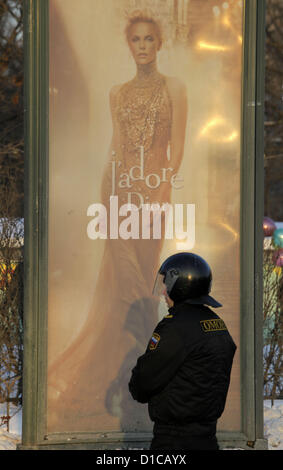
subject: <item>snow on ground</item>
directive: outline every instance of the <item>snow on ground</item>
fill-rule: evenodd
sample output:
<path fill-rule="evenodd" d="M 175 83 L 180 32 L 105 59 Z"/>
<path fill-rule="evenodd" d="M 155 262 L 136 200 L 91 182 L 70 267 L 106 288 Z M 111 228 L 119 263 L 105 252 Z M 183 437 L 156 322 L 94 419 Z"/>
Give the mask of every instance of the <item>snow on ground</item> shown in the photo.
<path fill-rule="evenodd" d="M 264 403 L 264 434 L 268 441 L 269 450 L 283 450 L 283 400 L 275 400 L 273 407 L 270 400 L 266 400 Z"/>
<path fill-rule="evenodd" d="M 16 450 L 16 446 L 21 442 L 22 424 L 22 415 L 21 410 L 19 410 L 14 406 L 10 404 L 10 409 L 9 414 L 11 417 L 9 424 L 9 432 L 7 432 L 7 425 L 1 425 L 3 417 L 7 416 L 7 410 L 5 404 L 0 404 L 0 450 Z"/>
<path fill-rule="evenodd" d="M 268 438 L 268 446 L 269 450 L 283 450 L 283 400 L 275 400 L 273 407 L 270 400 L 266 400 L 264 403 L 264 435 L 267 440 Z M 10 428 L 8 433 L 6 430 L 6 426 L 0 426 L 0 450 L 16 450 L 17 444 L 21 442 L 21 437 L 22 415 L 20 411 L 14 414 L 16 410 L 11 404 L 11 409 L 10 414 L 12 417 L 10 421 Z M 0 404 L 0 424 L 1 422 L 1 417 L 6 415 L 5 404 Z"/>

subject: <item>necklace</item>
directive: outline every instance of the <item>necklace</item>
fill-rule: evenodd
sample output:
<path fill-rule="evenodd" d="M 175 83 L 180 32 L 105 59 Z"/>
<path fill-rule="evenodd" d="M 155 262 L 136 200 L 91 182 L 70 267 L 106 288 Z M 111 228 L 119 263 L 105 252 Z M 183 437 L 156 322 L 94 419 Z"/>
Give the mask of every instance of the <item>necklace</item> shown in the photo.
<path fill-rule="evenodd" d="M 122 151 L 133 152 L 140 152 L 140 148 L 143 147 L 145 155 L 152 146 L 157 125 L 159 122 L 159 116 L 164 96 L 165 79 L 157 70 L 155 62 L 149 64 L 137 66 L 137 73 L 134 79 L 124 85 L 121 90 L 119 96 L 117 111 L 120 127 L 123 137 Z"/>
<path fill-rule="evenodd" d="M 153 63 L 145 64 L 146 65 L 141 64 L 137 64 L 137 72 L 136 76 L 133 80 L 133 84 L 138 87 L 152 87 L 152 85 L 156 82 L 160 82 L 162 75 L 158 72 L 156 64 L 156 62 L 151 62 Z"/>

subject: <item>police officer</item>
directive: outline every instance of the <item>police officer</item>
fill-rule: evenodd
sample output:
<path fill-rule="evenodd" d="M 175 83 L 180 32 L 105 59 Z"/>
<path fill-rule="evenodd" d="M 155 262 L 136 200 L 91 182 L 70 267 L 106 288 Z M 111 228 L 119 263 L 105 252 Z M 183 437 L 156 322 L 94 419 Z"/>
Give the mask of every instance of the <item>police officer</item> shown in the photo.
<path fill-rule="evenodd" d="M 169 257 L 160 267 L 154 286 L 154 295 L 165 295 L 169 307 L 168 314 L 159 322 L 154 331 L 144 354 L 138 358 L 137 363 L 133 370 L 129 385 L 129 389 L 134 399 L 141 403 L 148 403 L 149 415 L 154 424 L 151 450 L 169 449 L 176 450 L 218 450 L 216 431 L 217 422 L 224 409 L 228 390 L 233 359 L 236 348 L 224 322 L 209 307 L 217 308 L 222 306 L 208 294 L 211 289 L 212 275 L 210 267 L 204 259 L 193 253 L 179 253 Z"/>

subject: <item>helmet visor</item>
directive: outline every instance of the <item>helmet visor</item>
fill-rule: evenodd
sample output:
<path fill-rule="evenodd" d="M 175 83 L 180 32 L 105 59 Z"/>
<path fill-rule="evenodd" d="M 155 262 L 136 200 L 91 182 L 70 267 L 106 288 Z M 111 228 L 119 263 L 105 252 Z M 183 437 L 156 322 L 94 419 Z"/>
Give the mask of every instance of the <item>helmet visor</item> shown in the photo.
<path fill-rule="evenodd" d="M 166 286 L 164 282 L 164 277 L 166 277 L 162 274 L 158 273 L 156 277 L 153 289 L 153 292 L 152 292 L 154 296 L 159 297 L 166 294 Z"/>

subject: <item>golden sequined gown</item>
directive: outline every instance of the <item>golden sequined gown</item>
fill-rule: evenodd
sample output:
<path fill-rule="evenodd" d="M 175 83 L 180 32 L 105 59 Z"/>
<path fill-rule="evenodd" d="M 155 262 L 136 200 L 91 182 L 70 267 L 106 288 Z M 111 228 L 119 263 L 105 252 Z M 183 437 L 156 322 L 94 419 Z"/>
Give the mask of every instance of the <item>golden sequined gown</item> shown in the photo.
<path fill-rule="evenodd" d="M 49 400 L 49 431 L 98 431 L 116 430 L 133 431 L 137 428 L 151 429 L 146 407 L 134 402 L 128 391 L 128 381 L 138 356 L 143 353 L 147 342 L 158 320 L 157 302 L 152 296 L 153 283 L 160 263 L 162 239 L 142 240 L 140 231 L 140 239 L 107 239 L 91 309 L 85 326 L 75 341 L 49 370 L 49 383 L 57 393 L 56 397 Z M 154 64 L 138 68 L 137 76 L 132 80 L 118 87 L 113 99 L 113 117 L 116 128 L 116 141 L 111 151 L 110 160 L 106 163 L 101 189 L 101 201 L 107 209 L 109 216 L 109 200 L 113 190 L 113 166 L 115 161 L 115 194 L 119 201 L 119 207 L 129 201 L 129 192 L 132 203 L 170 202 L 170 194 L 171 190 L 169 182 L 161 181 L 161 169 L 170 167 L 167 155 L 170 139 L 172 119 L 172 105 L 166 83 L 166 78 L 158 73 Z M 141 162 L 141 150 L 144 162 L 143 175 L 140 168 L 134 168 Z M 133 177 L 130 181 L 125 177 L 131 171 Z"/>

